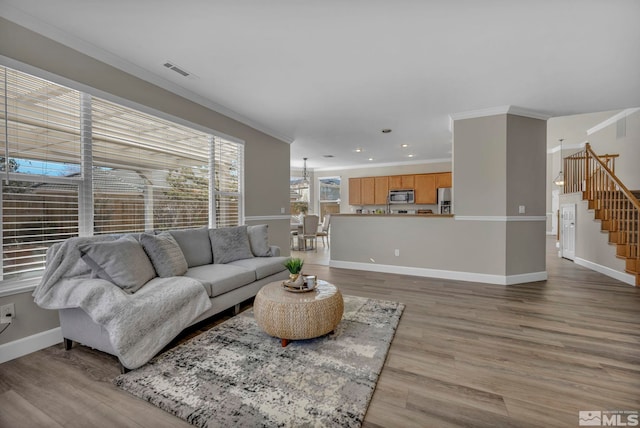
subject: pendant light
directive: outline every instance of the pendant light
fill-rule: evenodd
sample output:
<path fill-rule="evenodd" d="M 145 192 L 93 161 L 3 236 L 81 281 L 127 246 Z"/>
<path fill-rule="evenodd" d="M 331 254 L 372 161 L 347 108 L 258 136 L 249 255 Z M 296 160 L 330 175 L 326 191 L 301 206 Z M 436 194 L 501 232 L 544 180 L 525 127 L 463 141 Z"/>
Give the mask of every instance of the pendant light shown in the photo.
<path fill-rule="evenodd" d="M 560 160 L 561 164 L 559 173 L 553 181 L 554 184 L 558 186 L 563 186 L 565 181 L 564 176 L 562 170 L 563 157 L 562 156 L 562 144 L 564 139 L 560 138 L 562 139 L 559 139 L 560 145 Z"/>
<path fill-rule="evenodd" d="M 309 186 L 310 183 L 309 176 L 307 169 L 307 163 L 306 163 L 308 158 L 304 157 L 306 158 L 303 158 L 304 162 L 303 173 L 303 184 L 306 184 L 304 185 Z"/>

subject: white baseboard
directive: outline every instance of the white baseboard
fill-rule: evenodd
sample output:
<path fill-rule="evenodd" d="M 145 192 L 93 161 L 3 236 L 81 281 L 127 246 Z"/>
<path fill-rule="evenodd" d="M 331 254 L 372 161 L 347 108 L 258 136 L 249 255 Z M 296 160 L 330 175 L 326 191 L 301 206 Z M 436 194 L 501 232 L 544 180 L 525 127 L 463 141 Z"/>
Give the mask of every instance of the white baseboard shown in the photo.
<path fill-rule="evenodd" d="M 0 364 L 11 360 L 62 342 L 63 338 L 60 327 L 42 332 L 1 345 L 0 346 Z"/>
<path fill-rule="evenodd" d="M 635 276 L 626 273 L 618 271 L 608 267 L 594 263 L 590 261 L 577 257 L 575 257 L 574 262 L 579 265 L 598 272 L 615 279 L 630 285 L 635 286 Z"/>
<path fill-rule="evenodd" d="M 510 285 L 531 282 L 543 281 L 547 279 L 547 275 L 546 271 L 506 276 L 457 271 L 452 271 L 424 268 L 389 265 L 373 264 L 367 263 L 330 260 L 330 267 L 398 274 L 445 279 L 506 285 Z"/>

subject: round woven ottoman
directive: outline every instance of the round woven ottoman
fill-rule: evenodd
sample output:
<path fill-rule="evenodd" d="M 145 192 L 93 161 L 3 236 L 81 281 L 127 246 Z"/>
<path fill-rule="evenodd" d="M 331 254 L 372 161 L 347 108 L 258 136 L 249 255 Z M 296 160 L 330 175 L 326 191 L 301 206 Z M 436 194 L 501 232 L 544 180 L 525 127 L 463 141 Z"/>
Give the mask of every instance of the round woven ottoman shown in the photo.
<path fill-rule="evenodd" d="M 342 295 L 335 286 L 325 281 L 319 280 L 314 291 L 302 293 L 296 293 L 285 290 L 281 281 L 270 283 L 260 289 L 255 298 L 253 307 L 254 315 L 258 325 L 268 334 L 281 339 L 282 347 L 286 346 L 290 340 L 315 338 L 334 331 L 342 319 L 344 307 Z"/>

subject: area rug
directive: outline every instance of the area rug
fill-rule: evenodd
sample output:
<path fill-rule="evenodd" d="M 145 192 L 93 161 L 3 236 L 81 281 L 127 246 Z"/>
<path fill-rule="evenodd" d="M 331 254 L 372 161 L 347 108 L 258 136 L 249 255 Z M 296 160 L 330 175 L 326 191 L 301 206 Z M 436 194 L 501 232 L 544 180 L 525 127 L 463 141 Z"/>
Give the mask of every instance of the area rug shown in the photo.
<path fill-rule="evenodd" d="M 350 296 L 344 296 L 344 317 L 334 333 L 315 339 L 295 341 L 283 348 L 279 339 L 268 336 L 256 325 L 251 309 L 158 356 L 141 368 L 118 377 L 113 381 L 119 387 L 199 427 L 357 427 L 361 425 L 404 307 L 401 303 Z"/>

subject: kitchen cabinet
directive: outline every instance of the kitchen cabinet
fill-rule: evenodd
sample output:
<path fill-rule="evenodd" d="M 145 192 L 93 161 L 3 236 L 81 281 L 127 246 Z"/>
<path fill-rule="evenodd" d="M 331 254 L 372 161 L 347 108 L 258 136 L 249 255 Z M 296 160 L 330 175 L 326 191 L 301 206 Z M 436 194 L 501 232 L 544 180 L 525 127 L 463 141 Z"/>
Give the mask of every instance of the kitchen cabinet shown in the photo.
<path fill-rule="evenodd" d="M 349 205 L 362 205 L 361 190 L 361 178 L 349 178 Z"/>
<path fill-rule="evenodd" d="M 349 205 L 386 205 L 388 196 L 390 190 L 402 190 L 413 189 L 415 192 L 415 204 L 437 204 L 437 188 L 452 187 L 452 179 L 451 172 L 445 173 L 432 173 L 426 174 L 362 177 L 349 179 Z"/>
<path fill-rule="evenodd" d="M 445 173 L 441 173 L 435 174 L 436 178 L 436 188 L 441 188 L 452 187 L 452 176 L 451 172 L 447 172 Z"/>
<path fill-rule="evenodd" d="M 379 176 L 374 178 L 375 181 L 374 186 L 374 193 L 375 191 L 374 200 L 374 205 L 383 205 L 387 204 L 387 202 L 389 191 L 388 176 Z"/>
<path fill-rule="evenodd" d="M 415 204 L 437 204 L 437 195 L 436 184 L 437 174 L 420 174 L 415 176 Z"/>
<path fill-rule="evenodd" d="M 401 190 L 414 189 L 415 184 L 414 175 L 401 175 L 397 176 L 388 176 L 389 182 L 389 190 Z"/>
<path fill-rule="evenodd" d="M 375 202 L 375 177 L 365 177 L 360 179 L 361 181 L 361 201 L 362 205 L 373 205 Z"/>

